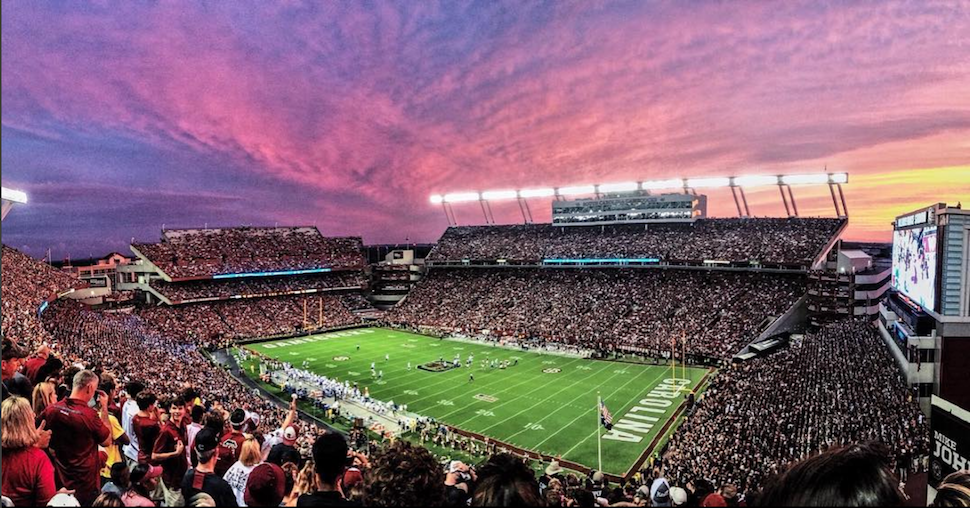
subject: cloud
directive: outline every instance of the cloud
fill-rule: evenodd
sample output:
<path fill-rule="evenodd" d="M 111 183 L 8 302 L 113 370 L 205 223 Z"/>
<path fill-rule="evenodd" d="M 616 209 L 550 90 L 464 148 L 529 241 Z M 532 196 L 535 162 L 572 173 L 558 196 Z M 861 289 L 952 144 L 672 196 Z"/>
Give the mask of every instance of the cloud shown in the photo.
<path fill-rule="evenodd" d="M 41 168 L 72 184 L 97 180 L 106 186 L 158 188 L 165 192 L 209 188 L 247 201 L 249 218 L 327 223 L 334 231 L 362 233 L 367 241 L 400 241 L 402 231 L 415 231 L 410 237 L 433 241 L 446 224 L 438 211 L 426 203 L 434 192 L 620 179 L 763 172 L 840 166 L 862 176 L 916 168 L 935 173 L 965 164 L 970 130 L 970 63 L 965 57 L 970 21 L 965 3 L 955 2 L 880 2 L 845 5 L 663 2 L 560 3 L 461 2 L 221 4 L 126 3 L 109 6 L 35 2 L 2 5 L 3 179 L 37 182 Z M 236 204 L 215 200 L 213 208 L 193 208 L 198 224 L 239 211 Z M 878 216 L 879 200 L 854 199 L 861 213 Z M 88 220 L 91 238 L 99 238 L 102 225 Z M 129 228 L 150 230 L 150 223 L 140 218 Z M 875 234 L 854 224 L 849 236 Z M 863 196 L 875 192 L 853 184 L 851 192 Z M 145 197 L 145 208 L 165 204 Z M 144 218 L 168 213 L 157 207 Z M 734 206 L 722 198 L 718 210 Z"/>

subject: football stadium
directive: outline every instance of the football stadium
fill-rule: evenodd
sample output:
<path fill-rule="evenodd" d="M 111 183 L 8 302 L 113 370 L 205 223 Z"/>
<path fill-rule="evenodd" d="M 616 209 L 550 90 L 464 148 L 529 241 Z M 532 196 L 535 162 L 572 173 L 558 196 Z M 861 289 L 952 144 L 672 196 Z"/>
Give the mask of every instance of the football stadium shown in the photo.
<path fill-rule="evenodd" d="M 613 2 L 480 2 L 64 4 L 42 1 L 4 4 L 2 250 L 2 506 L 535 506 L 539 507 L 970 506 L 970 223 L 966 101 L 965 6 L 893 2 L 877 5 Z"/>
<path fill-rule="evenodd" d="M 3 257 L 5 363 L 24 366 L 4 382 L 5 397 L 29 399 L 40 419 L 53 418 L 60 399 L 72 400 L 71 381 L 89 371 L 129 442 L 114 451 L 137 463 L 185 447 L 180 432 L 218 425 L 214 471 L 231 480 L 237 436 L 259 436 L 265 461 L 308 463 L 319 435 L 345 435 L 359 469 L 389 446 L 417 446 L 440 464 L 465 476 L 495 457 L 512 457 L 544 482 L 587 478 L 592 489 L 620 486 L 650 485 L 659 473 L 671 485 L 729 485 L 728 493 L 754 499 L 792 464 L 859 446 L 853 451 L 925 486 L 931 454 L 929 422 L 920 407 L 930 401 L 908 384 L 906 368 L 921 357 L 902 347 L 902 333 L 927 333 L 899 322 L 884 324 L 880 315 L 925 309 L 936 277 L 937 236 L 968 216 L 963 210 L 938 205 L 898 219 L 892 258 L 876 261 L 839 239 L 849 218 L 707 218 L 705 198 L 682 181 L 688 192 L 653 195 L 646 181 L 635 189 L 555 201 L 552 224 L 452 226 L 422 256 L 417 249 L 391 249 L 377 262 L 359 237 L 328 237 L 306 226 L 166 229 L 157 242 L 131 243 L 129 256 L 114 254 L 112 272 L 53 267 L 5 246 Z M 849 175 L 825 173 L 812 176 L 776 176 L 773 181 L 831 186 L 835 198 Z M 162 469 L 174 468 L 173 489 L 194 458 L 158 460 Z M 171 433 L 168 441 L 141 428 L 160 413 Z M 25 194 L 5 189 L 5 211 L 30 205 Z M 850 294 L 866 287 L 883 288 L 877 307 Z M 54 434 L 48 447 L 69 447 L 74 437 Z M 460 199 L 431 196 L 432 205 L 457 203 Z M 132 448 L 137 443 L 154 441 L 154 452 Z M 789 186 L 785 195 L 794 210 L 795 198 Z"/>

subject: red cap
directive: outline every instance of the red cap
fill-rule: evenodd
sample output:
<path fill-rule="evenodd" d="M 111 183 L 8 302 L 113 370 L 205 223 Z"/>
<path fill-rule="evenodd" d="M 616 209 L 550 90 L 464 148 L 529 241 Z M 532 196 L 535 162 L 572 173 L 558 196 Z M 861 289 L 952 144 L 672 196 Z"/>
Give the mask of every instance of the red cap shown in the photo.
<path fill-rule="evenodd" d="M 279 465 L 268 463 L 264 463 L 255 467 L 251 472 L 245 487 L 244 500 L 248 506 L 279 506 L 286 493 L 285 489 L 286 483 L 285 473 Z"/>
<path fill-rule="evenodd" d="M 716 493 L 712 493 L 705 498 L 701 504 L 701 506 L 706 508 L 709 507 L 713 508 L 716 507 L 727 507 L 727 503 L 723 496 Z"/>

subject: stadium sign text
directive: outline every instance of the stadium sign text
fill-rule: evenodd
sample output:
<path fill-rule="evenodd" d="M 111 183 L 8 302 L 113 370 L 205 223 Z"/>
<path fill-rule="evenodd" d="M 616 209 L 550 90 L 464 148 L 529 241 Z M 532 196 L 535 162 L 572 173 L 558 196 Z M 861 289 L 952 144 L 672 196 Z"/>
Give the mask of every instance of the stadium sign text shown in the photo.
<path fill-rule="evenodd" d="M 673 401 L 681 397 L 681 391 L 690 390 L 691 380 L 674 378 L 665 379 L 642 399 L 615 423 L 610 431 L 603 435 L 603 439 L 617 441 L 633 443 L 640 443 L 647 435 L 651 433 L 656 425 L 667 421 L 670 412 L 677 407 Z"/>

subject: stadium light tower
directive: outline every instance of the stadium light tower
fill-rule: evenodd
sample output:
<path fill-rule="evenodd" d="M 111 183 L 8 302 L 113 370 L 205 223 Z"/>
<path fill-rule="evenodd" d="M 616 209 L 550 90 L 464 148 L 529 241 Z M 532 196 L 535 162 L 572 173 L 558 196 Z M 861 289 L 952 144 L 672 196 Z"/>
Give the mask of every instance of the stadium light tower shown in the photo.
<path fill-rule="evenodd" d="M 2 187 L 2 216 L 0 216 L 0 221 L 4 220 L 15 204 L 26 204 L 28 201 L 26 193 L 19 191 Z"/>
<path fill-rule="evenodd" d="M 778 186 L 786 212 L 789 217 L 798 217 L 799 213 L 792 186 L 813 186 L 828 185 L 836 214 L 840 218 L 847 218 L 848 214 L 842 184 L 848 183 L 848 173 L 829 173 L 826 168 L 826 172 L 801 174 L 777 175 L 754 175 L 723 177 L 676 178 L 662 180 L 561 186 L 560 187 L 454 193 L 441 195 L 437 194 L 430 197 L 431 204 L 442 204 L 450 226 L 458 224 L 451 203 L 479 201 L 487 224 L 495 224 L 490 205 L 491 201 L 517 200 L 525 223 L 532 223 L 532 216 L 527 203 L 528 198 L 551 198 L 557 201 L 576 196 L 594 196 L 598 199 L 604 194 L 640 191 L 648 195 L 653 191 L 681 191 L 686 194 L 697 194 L 696 189 L 730 188 L 740 217 L 751 217 L 751 212 L 745 193 L 745 188 Z"/>

